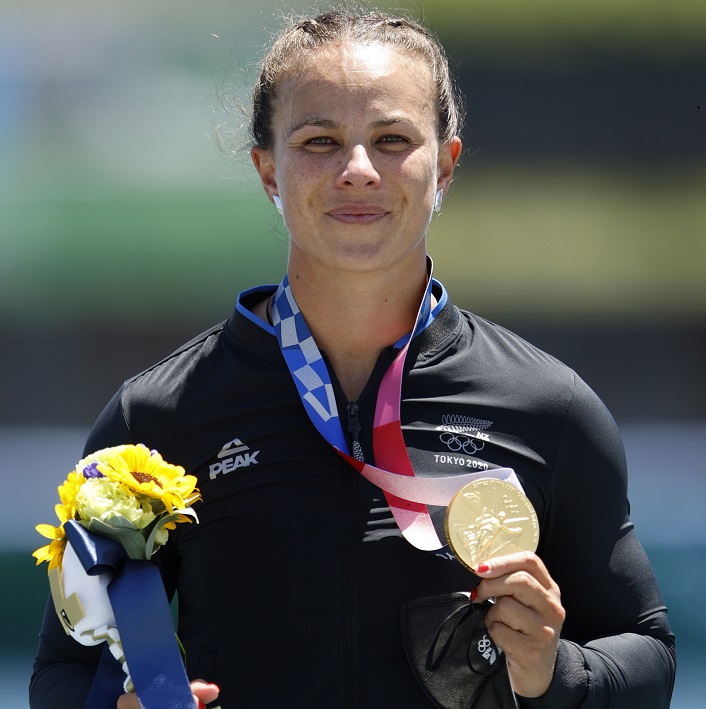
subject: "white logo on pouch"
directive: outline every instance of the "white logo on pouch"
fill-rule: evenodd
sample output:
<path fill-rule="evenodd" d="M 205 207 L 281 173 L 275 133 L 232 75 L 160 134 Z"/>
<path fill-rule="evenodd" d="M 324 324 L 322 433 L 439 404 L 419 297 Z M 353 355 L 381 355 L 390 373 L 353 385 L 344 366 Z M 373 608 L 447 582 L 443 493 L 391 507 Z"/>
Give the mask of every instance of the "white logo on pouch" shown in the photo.
<path fill-rule="evenodd" d="M 478 650 L 482 657 L 488 661 L 492 665 L 496 662 L 497 656 L 492 644 L 490 640 L 487 635 L 484 635 L 482 639 L 478 643 Z"/>
<path fill-rule="evenodd" d="M 257 457 L 261 451 L 249 452 L 250 448 L 246 445 L 238 438 L 234 438 L 225 444 L 217 456 L 220 461 L 209 466 L 209 475 L 212 480 L 219 474 L 227 474 L 239 468 L 247 467 L 258 463 Z"/>

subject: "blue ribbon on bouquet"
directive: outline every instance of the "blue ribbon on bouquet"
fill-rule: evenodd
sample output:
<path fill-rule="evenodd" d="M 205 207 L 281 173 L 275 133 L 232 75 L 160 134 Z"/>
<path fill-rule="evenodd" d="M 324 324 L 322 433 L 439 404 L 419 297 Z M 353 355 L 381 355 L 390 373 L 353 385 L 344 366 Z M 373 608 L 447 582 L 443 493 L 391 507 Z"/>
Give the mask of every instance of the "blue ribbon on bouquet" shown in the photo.
<path fill-rule="evenodd" d="M 194 700 L 176 638 L 169 605 L 158 568 L 150 562 L 129 559 L 122 545 L 113 540 L 90 532 L 73 519 L 64 525 L 66 535 L 87 575 L 114 574 L 107 588 L 131 678 L 143 709 L 194 709 Z M 124 672 L 105 644 L 97 673 L 86 705 L 87 709 L 103 709 L 114 706 L 123 689 Z"/>

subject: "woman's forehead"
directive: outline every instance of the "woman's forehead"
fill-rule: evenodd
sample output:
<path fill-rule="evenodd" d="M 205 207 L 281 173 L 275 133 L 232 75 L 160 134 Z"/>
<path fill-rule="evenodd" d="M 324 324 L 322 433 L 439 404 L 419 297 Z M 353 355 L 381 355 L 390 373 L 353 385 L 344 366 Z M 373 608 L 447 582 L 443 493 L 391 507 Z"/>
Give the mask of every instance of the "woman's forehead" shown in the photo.
<path fill-rule="evenodd" d="M 431 80 L 431 69 L 422 56 L 392 44 L 377 42 L 364 43 L 348 41 L 340 41 L 326 45 L 314 50 L 304 51 L 286 78 L 297 80 L 309 80 L 321 77 L 329 77 L 333 74 L 364 74 L 368 79 L 381 78 L 401 70 L 416 74 L 427 75 Z"/>
<path fill-rule="evenodd" d="M 299 121 L 310 115 L 323 119 L 327 116 L 333 120 L 340 111 L 347 113 L 378 107 L 383 113 L 399 115 L 407 114 L 418 120 L 430 112 L 434 121 L 435 94 L 430 70 L 416 57 L 391 45 L 377 43 L 364 45 L 347 43 L 339 45 L 328 46 L 307 54 L 281 83 L 278 89 L 277 114 L 287 125 Z M 371 118 L 384 121 L 385 117 Z"/>

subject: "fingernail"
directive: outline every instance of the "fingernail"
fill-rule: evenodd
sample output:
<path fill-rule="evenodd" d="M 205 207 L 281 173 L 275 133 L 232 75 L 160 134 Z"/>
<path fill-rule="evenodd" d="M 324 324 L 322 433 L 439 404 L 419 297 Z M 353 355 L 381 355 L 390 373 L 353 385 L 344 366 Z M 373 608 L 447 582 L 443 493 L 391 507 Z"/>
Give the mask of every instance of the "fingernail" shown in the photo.
<path fill-rule="evenodd" d="M 206 709 L 206 707 L 204 703 L 200 700 L 198 700 L 198 704 L 197 709 Z"/>
<path fill-rule="evenodd" d="M 476 569 L 477 573 L 483 573 L 487 572 L 490 568 L 488 564 L 480 564 Z"/>
<path fill-rule="evenodd" d="M 476 600 L 478 593 L 478 587 L 476 587 L 471 591 L 470 598 L 470 599 L 472 603 Z"/>

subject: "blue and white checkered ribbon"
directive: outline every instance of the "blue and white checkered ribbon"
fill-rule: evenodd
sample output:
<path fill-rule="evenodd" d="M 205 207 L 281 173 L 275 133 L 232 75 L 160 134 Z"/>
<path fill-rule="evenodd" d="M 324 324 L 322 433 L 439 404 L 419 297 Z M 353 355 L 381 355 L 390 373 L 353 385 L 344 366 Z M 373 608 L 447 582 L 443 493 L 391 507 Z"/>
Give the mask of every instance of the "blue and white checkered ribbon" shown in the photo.
<path fill-rule="evenodd" d="M 327 367 L 292 293 L 288 278 L 286 274 L 275 294 L 272 304 L 272 323 L 283 354 L 306 410 L 314 425 L 329 443 L 339 450 L 348 453 L 348 446 L 340 421 L 333 388 Z M 430 274 L 424 296 L 413 331 L 396 343 L 394 347 L 401 348 L 411 338 L 425 330 L 446 301 L 446 292 L 438 281 L 434 281 Z M 442 289 L 442 296 L 432 312 L 431 293 L 433 284 Z M 428 268 L 431 272 L 431 260 Z"/>

